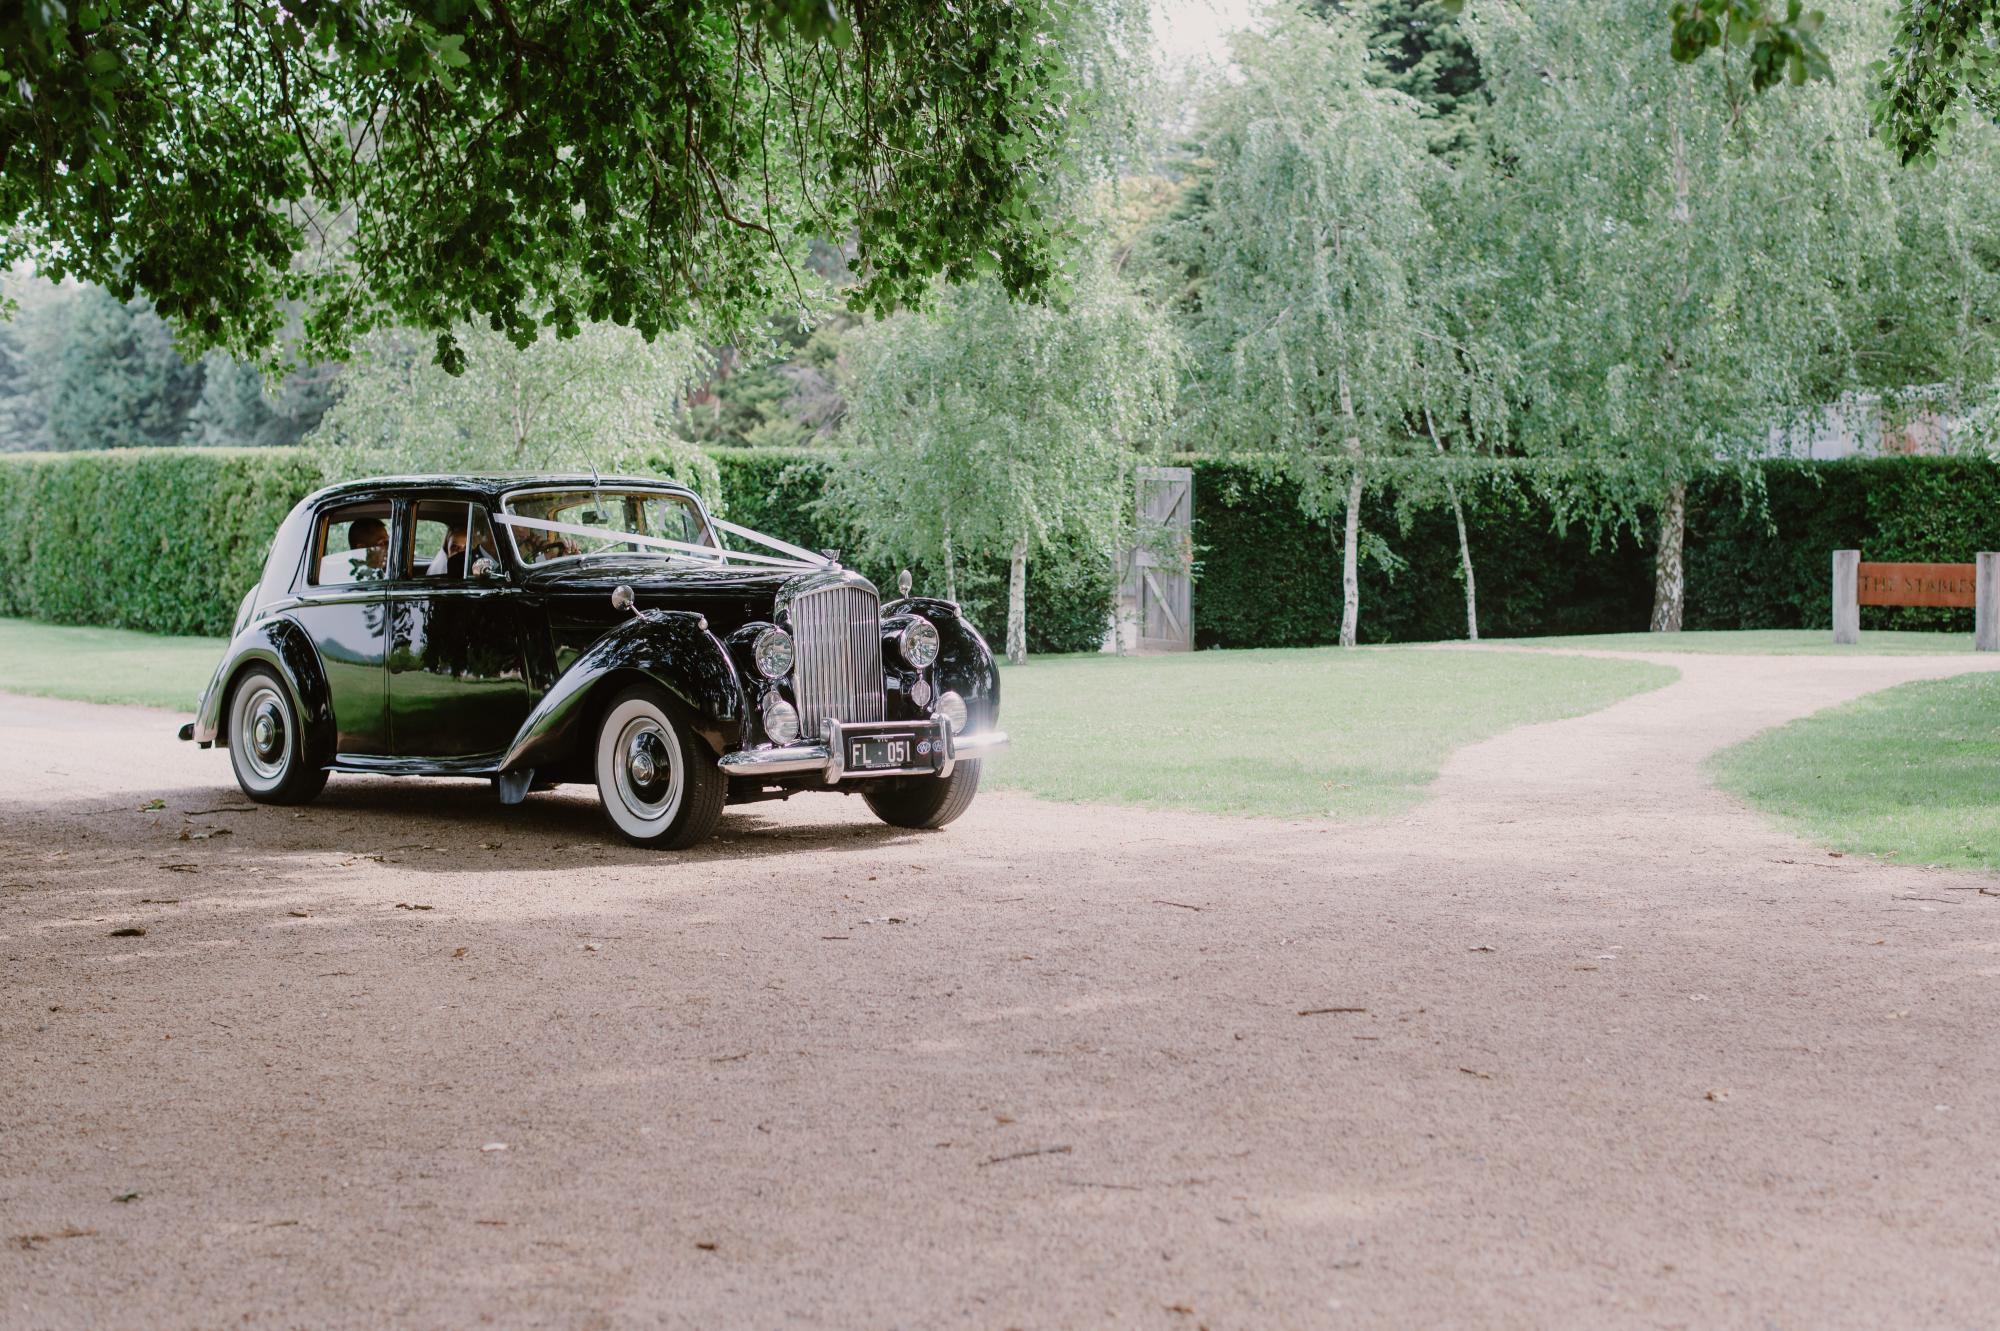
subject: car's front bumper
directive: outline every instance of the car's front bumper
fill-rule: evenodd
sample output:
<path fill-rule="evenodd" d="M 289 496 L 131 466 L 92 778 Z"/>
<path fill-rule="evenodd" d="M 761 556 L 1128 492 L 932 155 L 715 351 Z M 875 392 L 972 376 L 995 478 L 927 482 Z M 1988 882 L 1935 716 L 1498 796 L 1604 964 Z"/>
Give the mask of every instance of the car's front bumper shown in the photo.
<path fill-rule="evenodd" d="M 803 775 L 817 776 L 829 786 L 847 780 L 902 776 L 949 777 L 958 761 L 974 759 L 1007 746 L 1010 740 L 1004 731 L 989 731 L 954 735 L 945 721 L 935 718 L 921 722 L 827 723 L 826 739 L 815 742 L 806 741 L 736 751 L 722 756 L 718 764 L 728 777 L 761 780 Z M 849 770 L 846 760 L 850 740 L 884 735 L 917 735 L 924 759 L 918 765 L 894 769 Z"/>

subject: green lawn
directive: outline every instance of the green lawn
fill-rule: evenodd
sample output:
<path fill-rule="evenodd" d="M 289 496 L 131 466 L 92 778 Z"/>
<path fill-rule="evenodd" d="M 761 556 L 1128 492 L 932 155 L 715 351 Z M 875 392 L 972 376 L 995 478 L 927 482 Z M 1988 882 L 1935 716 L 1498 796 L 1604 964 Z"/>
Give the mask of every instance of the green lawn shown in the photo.
<path fill-rule="evenodd" d="M 1717 755 L 1710 765 L 1719 785 L 1781 820 L 1806 839 L 1837 850 L 1866 853 L 1900 862 L 1966 868 L 2000 869 L 2000 673 L 1905 684 L 1813 715 L 1756 736 Z"/>
<path fill-rule="evenodd" d="M 1756 630 L 1752 631 L 1687 631 L 1671 634 L 1635 633 L 1482 640 L 1493 645 L 1535 649 L 1576 648 L 1608 650 L 1715 654 L 1778 655 L 1904 655 L 1969 653 L 1972 649 L 1972 634 L 1897 631 L 1863 631 L 1859 645 L 1837 647 L 1831 640 L 1831 630 Z"/>
<path fill-rule="evenodd" d="M 1050 798 L 1301 817 L 1376 815 L 1416 803 L 1449 751 L 1517 725 L 1577 715 L 1672 681 L 1677 673 L 1667 666 L 1600 659 L 1383 647 L 1346 651 L 1331 648 L 1216 652 L 1134 658 L 1092 655 L 1041 659 L 1002 672 L 1002 722 L 1016 744 L 989 764 L 990 784 Z"/>
<path fill-rule="evenodd" d="M 0 617 L 0 691 L 108 703 L 145 705 L 192 713 L 227 644 L 220 638 L 166 637 L 122 630 L 57 626 Z"/>

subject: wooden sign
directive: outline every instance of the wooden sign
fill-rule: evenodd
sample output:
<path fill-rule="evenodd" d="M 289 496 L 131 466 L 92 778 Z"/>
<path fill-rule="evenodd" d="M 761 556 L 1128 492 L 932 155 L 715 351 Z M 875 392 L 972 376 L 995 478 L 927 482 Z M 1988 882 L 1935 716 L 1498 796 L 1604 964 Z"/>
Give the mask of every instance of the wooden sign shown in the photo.
<path fill-rule="evenodd" d="M 1976 607 L 1976 564 L 1871 563 L 1862 561 L 1858 566 L 1857 601 L 1859 605 L 1895 606 Z"/>

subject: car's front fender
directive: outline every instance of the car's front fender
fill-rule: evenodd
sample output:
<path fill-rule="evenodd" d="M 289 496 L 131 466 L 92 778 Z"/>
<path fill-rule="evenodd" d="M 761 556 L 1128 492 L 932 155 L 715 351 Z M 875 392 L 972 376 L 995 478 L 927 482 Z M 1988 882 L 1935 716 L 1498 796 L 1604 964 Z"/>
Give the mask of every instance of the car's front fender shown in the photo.
<path fill-rule="evenodd" d="M 650 611 L 639 614 L 598 640 L 573 663 L 542 698 L 520 728 L 499 767 L 505 772 L 534 767 L 554 769 L 574 760 L 595 737 L 589 732 L 599 710 L 600 690 L 619 687 L 618 680 L 653 681 L 678 700 L 694 719 L 695 730 L 717 756 L 741 744 L 746 707 L 742 682 L 722 643 L 708 630 L 705 618 L 693 612 Z"/>
<path fill-rule="evenodd" d="M 323 667 L 305 628 L 287 616 L 275 615 L 251 623 L 233 637 L 200 701 L 192 737 L 203 744 L 226 741 L 224 710 L 235 681 L 248 668 L 260 664 L 272 667 L 290 689 L 294 708 L 304 724 L 310 761 L 327 762 L 335 748 L 335 732 L 331 696 Z"/>
<path fill-rule="evenodd" d="M 884 616 L 913 613 L 930 620 L 940 633 L 940 652 L 933 671 L 939 689 L 954 691 L 967 701 L 970 720 L 968 729 L 975 732 L 997 726 L 1000 697 L 1000 678 L 994 655 L 980 633 L 964 615 L 956 603 L 938 598 L 914 596 L 892 601 L 881 608 Z"/>

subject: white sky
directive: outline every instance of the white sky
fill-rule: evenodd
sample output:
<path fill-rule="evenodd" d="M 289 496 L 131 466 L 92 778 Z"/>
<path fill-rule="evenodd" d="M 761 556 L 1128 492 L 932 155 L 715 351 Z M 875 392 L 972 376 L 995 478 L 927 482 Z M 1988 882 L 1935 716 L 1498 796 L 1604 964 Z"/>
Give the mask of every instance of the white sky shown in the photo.
<path fill-rule="evenodd" d="M 1256 8 L 1255 0 L 1151 0 L 1154 34 L 1160 61 L 1172 72 L 1205 62 L 1222 63 L 1226 57 L 1226 35 L 1249 24 Z"/>

